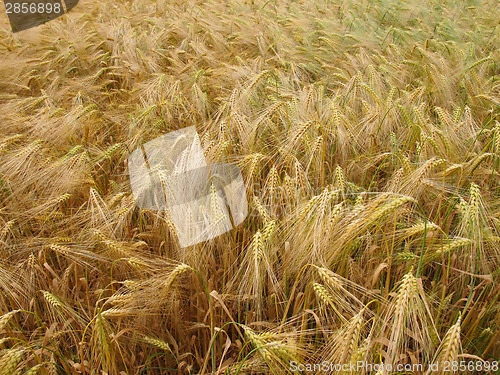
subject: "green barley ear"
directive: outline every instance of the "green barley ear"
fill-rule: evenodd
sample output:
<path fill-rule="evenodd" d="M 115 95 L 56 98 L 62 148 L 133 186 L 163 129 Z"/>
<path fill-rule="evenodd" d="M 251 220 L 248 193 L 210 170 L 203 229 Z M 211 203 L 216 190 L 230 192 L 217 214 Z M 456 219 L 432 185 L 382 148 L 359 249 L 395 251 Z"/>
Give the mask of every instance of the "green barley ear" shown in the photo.
<path fill-rule="evenodd" d="M 110 208 L 114 208 L 119 203 L 123 200 L 122 199 L 126 197 L 128 193 L 124 192 L 120 192 L 116 194 L 109 200 L 108 205 Z"/>
<path fill-rule="evenodd" d="M 394 97 L 396 93 L 396 87 L 391 87 L 391 88 L 388 94 L 386 99 L 385 106 L 388 110 L 389 109 L 392 107 L 394 101 Z"/>
<path fill-rule="evenodd" d="M 24 375 L 36 375 L 40 373 L 39 370 L 45 366 L 50 366 L 51 369 L 56 367 L 55 366 L 54 363 L 50 362 L 46 362 L 48 363 L 40 363 L 30 368 Z"/>
<path fill-rule="evenodd" d="M 498 155 L 496 156 L 500 156 L 500 122 L 496 121 L 495 123 L 494 134 L 494 144 L 493 151 Z"/>
<path fill-rule="evenodd" d="M 335 313 L 337 317 L 341 319 L 342 322 L 346 322 L 346 320 L 342 313 L 341 313 L 337 307 L 335 301 L 334 303 L 334 298 L 324 286 L 318 283 L 312 283 L 312 286 L 315 293 L 322 304 L 330 307 Z"/>
<path fill-rule="evenodd" d="M 448 330 L 443 341 L 443 346 L 441 352 L 441 357 L 446 361 L 455 361 L 457 360 L 461 345 L 460 335 L 461 329 L 460 324 L 461 326 L 461 316 L 459 316 L 456 323 Z"/>
<path fill-rule="evenodd" d="M 57 314 L 58 314 L 61 319 L 65 320 L 70 317 L 80 324 L 83 324 L 84 320 L 76 311 L 53 294 L 47 291 L 42 291 L 44 298 L 52 309 Z"/>
<path fill-rule="evenodd" d="M 352 361 L 358 349 L 359 340 L 361 335 L 361 331 L 364 321 L 364 309 L 363 309 L 351 319 L 348 324 L 345 332 L 344 341 L 345 346 L 342 352 L 341 358 L 339 363 L 345 363 L 348 359 Z"/>
<path fill-rule="evenodd" d="M 113 344 L 110 340 L 111 328 L 109 323 L 103 315 L 99 309 L 97 309 L 97 313 L 94 319 L 93 329 L 92 333 L 94 346 L 94 350 L 98 349 L 94 354 L 99 361 L 105 371 L 111 371 L 116 369 L 116 368 Z"/>
<path fill-rule="evenodd" d="M 155 338 L 154 338 L 147 336 L 143 336 L 142 339 L 145 342 L 158 348 L 168 352 L 173 353 L 169 345 L 169 344 L 162 340 Z"/>
<path fill-rule="evenodd" d="M 46 300 L 53 308 L 57 310 L 59 309 L 63 309 L 66 307 L 65 306 L 59 299 L 49 292 L 47 291 L 42 291 L 43 295 Z"/>
<path fill-rule="evenodd" d="M 264 242 L 265 241 L 269 240 L 272 237 L 276 230 L 277 226 L 277 222 L 276 220 L 272 220 L 267 223 L 267 225 L 263 228 L 262 233 Z"/>
<path fill-rule="evenodd" d="M 130 309 L 111 308 L 101 312 L 102 317 L 106 319 L 111 318 L 117 318 L 124 317 L 132 315 L 132 311 Z"/>
<path fill-rule="evenodd" d="M 0 232 L 0 240 L 2 240 L 2 241 L 6 239 L 8 233 L 12 233 L 12 229 L 16 221 L 15 219 L 13 220 L 11 220 L 6 223 Z"/>
<path fill-rule="evenodd" d="M 460 224 L 457 235 L 461 238 L 470 240 L 470 244 L 467 247 L 467 251 L 459 251 L 459 258 L 466 266 L 468 272 L 487 274 L 491 273 L 496 264 L 491 259 L 498 259 L 499 255 L 498 247 L 494 246 L 489 246 L 484 239 L 493 237 L 496 232 L 495 228 L 490 225 L 490 219 L 491 215 L 485 204 L 480 188 L 477 184 L 471 183 L 469 191 L 469 198 L 468 202 L 461 198 L 459 206 L 460 220 Z"/>
<path fill-rule="evenodd" d="M 186 264 L 182 263 L 180 264 L 174 268 L 174 270 L 170 273 L 165 281 L 165 289 L 169 289 L 177 278 L 184 273 L 188 271 L 194 270 L 193 268 Z"/>
<path fill-rule="evenodd" d="M 335 169 L 335 186 L 337 186 L 340 190 L 343 195 L 345 193 L 346 181 L 345 175 L 343 169 L 339 166 L 338 165 Z"/>
<path fill-rule="evenodd" d="M 327 268 L 315 266 L 315 268 L 317 271 L 319 275 L 325 284 L 329 286 L 331 290 L 335 290 L 343 288 L 343 285 L 341 281 L 337 275 L 328 269 Z"/>
<path fill-rule="evenodd" d="M 244 333 L 255 348 L 259 348 L 257 350 L 266 362 L 270 362 L 272 361 L 272 357 L 267 348 L 265 348 L 266 342 L 262 337 L 255 333 L 255 331 L 250 328 L 246 326 L 244 326 Z"/>
<path fill-rule="evenodd" d="M 0 317 L 0 331 L 7 325 L 10 320 L 16 313 L 20 311 L 21 310 L 13 310 L 1 316 Z"/>
<path fill-rule="evenodd" d="M 294 176 L 298 186 L 301 189 L 307 189 L 309 186 L 309 182 L 307 178 L 306 174 L 302 166 L 298 160 L 295 160 L 294 167 L 294 172 L 295 176 Z"/>
<path fill-rule="evenodd" d="M 466 238 L 455 238 L 445 245 L 441 247 L 436 248 L 435 252 L 427 252 L 424 257 L 426 262 L 435 259 L 440 258 L 442 254 L 448 255 L 451 251 L 457 249 L 470 245 L 472 241 Z"/>
<path fill-rule="evenodd" d="M 337 330 L 329 337 L 321 355 L 321 360 L 327 361 L 331 363 L 340 363 L 338 364 L 354 363 L 359 360 L 362 360 L 366 354 L 367 348 L 364 344 L 368 344 L 367 342 L 360 346 L 360 342 L 362 338 L 362 330 L 365 320 L 364 318 L 365 306 L 348 321 L 344 321 L 341 328 Z"/>
<path fill-rule="evenodd" d="M 391 142 L 391 146 L 394 151 L 395 152 L 399 150 L 396 134 L 393 132 L 391 132 L 390 135 Z"/>
<path fill-rule="evenodd" d="M 425 231 L 425 230 L 429 231 L 430 230 L 439 230 L 440 228 L 439 226 L 432 222 L 427 221 L 427 223 L 421 222 L 417 223 L 410 227 L 404 229 L 404 236 L 407 237 L 413 236 L 421 233 Z"/>
<path fill-rule="evenodd" d="M 264 207 L 262 204 L 261 200 L 256 196 L 253 197 L 253 202 L 259 214 L 262 218 L 265 225 L 271 221 L 271 218 L 268 212 Z"/>
<path fill-rule="evenodd" d="M 2 357 L 0 357 L 0 375 L 12 375 L 17 373 L 16 369 L 22 358 L 25 351 L 25 349 L 20 349 L 15 347 L 5 351 Z"/>
<path fill-rule="evenodd" d="M 282 373 L 283 369 L 290 365 L 291 361 L 301 362 L 301 358 L 300 351 L 295 342 L 289 338 L 281 339 L 276 335 L 272 333 L 268 333 L 258 334 L 253 330 L 247 326 L 243 326 L 245 336 L 255 348 L 259 354 L 266 363 L 272 373 Z"/>
<path fill-rule="evenodd" d="M 241 168 L 248 164 L 247 171 L 247 177 L 249 181 L 253 181 L 254 178 L 257 173 L 257 168 L 260 162 L 264 159 L 264 155 L 263 155 L 259 153 L 255 153 L 250 155 L 246 156 L 240 164 Z"/>
<path fill-rule="evenodd" d="M 433 362 L 439 364 L 438 371 L 431 372 L 433 374 L 445 374 L 445 363 L 450 363 L 454 361 L 458 361 L 458 358 L 461 351 L 461 341 L 460 337 L 461 331 L 461 315 L 459 312 L 459 316 L 456 323 L 448 329 L 443 340 L 440 345 L 436 352 Z"/>
<path fill-rule="evenodd" d="M 435 332 L 435 325 L 428 309 L 428 304 L 420 280 L 415 278 L 411 270 L 404 275 L 400 283 L 395 296 L 387 307 L 384 316 L 382 329 L 386 332 L 388 339 L 385 364 L 391 363 L 394 364 L 397 358 L 408 350 L 422 350 L 423 362 L 428 363 L 434 344 L 432 337 Z"/>
<path fill-rule="evenodd" d="M 140 270 L 141 269 L 145 269 L 149 267 L 149 264 L 140 259 L 139 259 L 135 257 L 132 257 L 128 258 L 127 262 L 133 267 Z"/>
<path fill-rule="evenodd" d="M 276 166 L 273 165 L 267 177 L 265 185 L 265 190 L 269 196 L 270 201 L 273 202 L 277 193 L 277 190 L 279 181 L 278 172 Z"/>
<path fill-rule="evenodd" d="M 317 283 L 313 283 L 312 286 L 315 293 L 318 297 L 325 305 L 328 305 L 335 309 L 335 305 L 331 297 L 326 289 L 321 284 Z"/>
<path fill-rule="evenodd" d="M 332 209 L 330 213 L 329 222 L 329 228 L 332 229 L 333 229 L 336 224 L 337 220 L 341 217 L 342 209 L 343 211 L 344 202 L 342 202 L 340 203 L 335 205 Z"/>
<path fill-rule="evenodd" d="M 435 110 L 441 123 L 447 127 L 445 128 L 453 128 L 453 119 L 451 115 L 444 109 L 440 107 L 435 107 Z"/>
<path fill-rule="evenodd" d="M 358 292 L 366 295 L 366 290 L 346 279 L 344 279 L 325 267 L 313 266 L 323 282 L 323 285 L 314 282 L 313 287 L 318 297 L 332 307 L 335 312 L 343 322 L 347 321 L 346 316 L 351 317 L 357 314 L 357 313 L 364 305 L 355 295 L 348 290 L 348 286 Z"/>
<path fill-rule="evenodd" d="M 413 203 L 417 202 L 411 197 L 406 196 L 402 196 L 391 200 L 389 203 L 382 205 L 376 209 L 372 215 L 369 220 L 373 222 L 375 222 L 384 215 L 389 212 L 393 211 L 404 204 L 409 202 Z"/>

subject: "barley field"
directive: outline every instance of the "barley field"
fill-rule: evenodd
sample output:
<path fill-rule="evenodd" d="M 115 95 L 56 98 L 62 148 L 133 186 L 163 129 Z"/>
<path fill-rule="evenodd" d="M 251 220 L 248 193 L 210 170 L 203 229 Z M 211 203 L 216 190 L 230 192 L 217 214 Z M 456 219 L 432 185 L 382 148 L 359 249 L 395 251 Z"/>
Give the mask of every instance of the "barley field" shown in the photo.
<path fill-rule="evenodd" d="M 338 374 L 500 374 L 500 7 L 497 1 L 303 0 L 81 1 L 69 14 L 38 27 L 13 34 L 2 7 L 0 23 L 0 375 L 25 374 L 151 375 L 156 374 L 323 374 L 325 363 Z M 249 215 L 236 229 L 208 241 L 181 249 L 169 212 L 140 209 L 131 192 L 127 160 L 132 150 L 162 134 L 195 125 L 208 160 L 239 165 L 245 182 Z"/>

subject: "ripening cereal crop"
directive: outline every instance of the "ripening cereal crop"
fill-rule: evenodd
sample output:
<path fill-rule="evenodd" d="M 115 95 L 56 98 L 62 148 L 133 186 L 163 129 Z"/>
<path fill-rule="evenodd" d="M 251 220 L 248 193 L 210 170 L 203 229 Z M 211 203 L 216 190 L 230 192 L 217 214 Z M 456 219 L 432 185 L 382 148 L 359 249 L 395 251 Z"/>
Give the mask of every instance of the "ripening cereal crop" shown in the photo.
<path fill-rule="evenodd" d="M 326 369 L 354 375 L 410 373 L 421 374 L 498 374 L 500 355 L 500 9 L 496 1 L 317 0 L 81 1 L 71 12 L 45 24 L 13 34 L 4 13 L 0 13 L 0 374 L 85 374 L 90 375 L 221 374 L 322 374 Z M 169 211 L 140 208 L 131 190 L 127 160 L 132 152 L 158 136 L 194 125 L 207 162 L 232 164 L 241 169 L 249 215 L 232 230 L 197 244 L 181 247 L 176 221 Z M 186 210 L 186 223 L 195 221 Z"/>

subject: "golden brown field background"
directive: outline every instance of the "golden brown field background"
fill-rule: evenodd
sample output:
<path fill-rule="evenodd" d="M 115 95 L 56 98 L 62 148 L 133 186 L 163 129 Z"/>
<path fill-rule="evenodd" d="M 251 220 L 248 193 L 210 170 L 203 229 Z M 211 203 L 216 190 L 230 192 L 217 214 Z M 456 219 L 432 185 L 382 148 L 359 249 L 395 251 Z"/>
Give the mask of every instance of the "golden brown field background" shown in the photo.
<path fill-rule="evenodd" d="M 66 16 L 31 30 L 12 34 L 4 12 L 0 19 L 0 374 L 210 374 L 291 373 L 290 363 L 322 363 L 423 364 L 465 361 L 475 366 L 469 373 L 500 359 L 499 263 L 500 259 L 500 8 L 497 1 L 428 1 L 424 3 L 389 0 L 301 1 L 83 1 Z M 238 163 L 246 183 L 250 215 L 239 228 L 208 242 L 181 249 L 167 214 L 136 208 L 128 179 L 127 158 L 132 150 L 159 135 L 195 124 L 209 160 Z M 363 368 L 348 374 L 376 374 Z"/>

